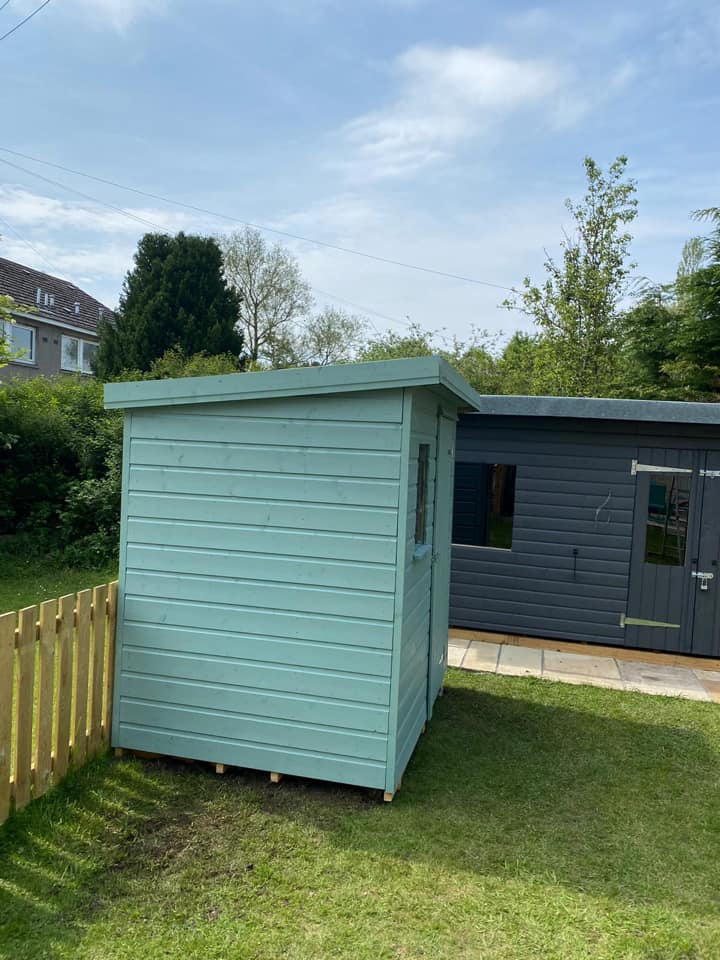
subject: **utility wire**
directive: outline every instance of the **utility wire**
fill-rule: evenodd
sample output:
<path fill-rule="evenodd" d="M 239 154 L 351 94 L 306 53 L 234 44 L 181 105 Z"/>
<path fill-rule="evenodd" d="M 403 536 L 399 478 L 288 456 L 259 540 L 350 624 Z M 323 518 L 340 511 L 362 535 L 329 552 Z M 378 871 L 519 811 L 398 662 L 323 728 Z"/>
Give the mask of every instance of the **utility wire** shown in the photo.
<path fill-rule="evenodd" d="M 160 232 L 166 232 L 166 228 L 150 220 L 136 215 L 125 209 L 103 201 L 51 178 L 27 169 L 6 159 L 0 157 L 0 162 L 14 169 L 39 179 L 51 185 L 76 195 L 89 202 L 106 207 L 117 213 Z M 390 322 L 399 323 L 409 327 L 409 323 L 388 316 L 356 304 L 349 304 L 368 313 L 372 313 Z M 317 293 L 343 303 L 343 298 L 320 290 L 313 287 Z"/>
<path fill-rule="evenodd" d="M 15 26 L 0 37 L 0 41 L 4 40 L 11 35 L 40 12 L 45 7 L 52 1 L 50 0 L 44 0 L 44 2 L 18 23 Z M 7 0 L 8 4 L 9 0 Z"/>
<path fill-rule="evenodd" d="M 152 229 L 165 233 L 167 228 L 152 221 L 134 214 L 129 211 L 106 202 L 53 179 L 29 170 L 1 157 L 0 162 L 14 169 L 39 179 L 51 185 L 76 195 L 89 202 L 106 207 L 117 213 Z M 366 313 L 372 313 L 390 322 L 403 324 L 409 327 L 409 323 L 393 318 L 357 304 L 350 304 Z M 343 298 L 330 293 L 313 287 L 316 292 L 338 302 L 343 302 Z M 44 258 L 29 242 L 24 240 L 10 224 L 3 220 L 9 228 L 24 242 L 33 249 L 38 256 L 46 263 Z"/>
<path fill-rule="evenodd" d="M 53 275 L 62 275 L 62 271 L 47 260 L 45 256 L 10 223 L 0 215 L 0 224 L 2 224 L 20 240 L 24 244 L 35 253 L 38 258 L 52 271 Z"/>
<path fill-rule="evenodd" d="M 12 0 L 5 0 L 5 1 L 0 7 L 0 12 L 8 6 L 11 1 Z"/>
<path fill-rule="evenodd" d="M 199 213 L 298 241 L 312 244 L 366 259 L 411 270 L 511 292 L 517 292 L 515 288 L 496 283 L 407 262 L 401 261 L 309 237 L 258 224 L 222 213 L 142 190 L 114 181 L 48 161 L 0 146 L 0 151 L 109 186 L 151 199 L 184 208 Z"/>

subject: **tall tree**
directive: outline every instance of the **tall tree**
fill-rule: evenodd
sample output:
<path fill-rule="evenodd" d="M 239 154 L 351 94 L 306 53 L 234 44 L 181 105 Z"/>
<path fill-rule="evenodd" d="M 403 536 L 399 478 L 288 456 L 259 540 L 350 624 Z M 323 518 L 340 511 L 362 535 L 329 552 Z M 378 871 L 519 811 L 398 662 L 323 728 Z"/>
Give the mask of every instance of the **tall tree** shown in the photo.
<path fill-rule="evenodd" d="M 574 233 L 566 234 L 562 242 L 562 263 L 547 254 L 545 261 L 546 280 L 539 286 L 525 278 L 522 291 L 504 302 L 504 306 L 522 312 L 535 322 L 547 349 L 540 350 L 535 368 L 545 392 L 572 396 L 604 394 L 613 391 L 618 329 L 622 303 L 634 264 L 629 262 L 630 233 L 624 229 L 637 215 L 634 181 L 626 178 L 627 157 L 619 156 L 609 167 L 606 174 L 589 156 L 584 161 L 588 189 L 579 204 L 567 199 L 566 206 L 574 221 Z"/>
<path fill-rule="evenodd" d="M 248 227 L 241 231 L 222 238 L 220 242 L 224 261 L 225 277 L 238 296 L 237 320 L 243 333 L 248 357 L 252 364 L 273 365 L 278 363 L 278 357 L 286 352 L 287 343 L 295 325 L 309 313 L 313 302 L 309 284 L 303 279 L 297 259 L 281 244 L 269 245 L 258 230 Z"/>
<path fill-rule="evenodd" d="M 703 241 L 703 257 L 694 259 L 695 268 L 690 271 L 679 273 L 676 283 L 677 300 L 681 310 L 681 318 L 674 337 L 674 344 L 677 356 L 671 369 L 676 381 L 681 379 L 684 388 L 690 396 L 700 395 L 715 400 L 720 393 L 720 207 L 696 212 L 696 218 L 710 220 L 713 224 L 713 231 Z"/>
<path fill-rule="evenodd" d="M 239 359 L 243 343 L 242 336 L 236 329 L 238 305 L 237 296 L 227 285 L 223 276 L 221 251 L 213 238 L 188 235 L 181 232 L 175 236 L 148 233 L 140 240 L 132 268 L 126 276 L 117 315 L 100 323 L 100 341 L 95 363 L 95 373 L 105 379 L 117 376 L 128 368 L 144 372 L 170 348 L 177 347 L 188 357 L 203 351 L 207 354 L 230 354 Z"/>

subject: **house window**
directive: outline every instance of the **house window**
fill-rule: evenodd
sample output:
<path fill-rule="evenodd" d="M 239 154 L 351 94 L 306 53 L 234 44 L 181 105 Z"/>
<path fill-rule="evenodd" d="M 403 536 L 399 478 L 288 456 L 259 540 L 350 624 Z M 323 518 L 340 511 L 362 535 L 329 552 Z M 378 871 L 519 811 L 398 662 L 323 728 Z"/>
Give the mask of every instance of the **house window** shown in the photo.
<path fill-rule="evenodd" d="M 88 374 L 92 373 L 91 365 L 97 350 L 97 344 L 69 336 L 62 336 L 61 349 L 61 369 L 65 371 L 80 372 Z"/>
<path fill-rule="evenodd" d="M 455 470 L 454 507 L 452 543 L 508 550 L 512 548 L 517 469 L 516 465 L 457 462 Z"/>
<path fill-rule="evenodd" d="M 13 358 L 13 362 L 35 364 L 35 346 L 36 332 L 34 328 L 14 323 L 0 324 L 0 329 L 8 343 L 11 352 L 18 355 Z"/>
<path fill-rule="evenodd" d="M 419 444 L 416 503 L 415 522 L 415 544 L 424 544 L 426 539 L 428 478 L 429 444 Z"/>

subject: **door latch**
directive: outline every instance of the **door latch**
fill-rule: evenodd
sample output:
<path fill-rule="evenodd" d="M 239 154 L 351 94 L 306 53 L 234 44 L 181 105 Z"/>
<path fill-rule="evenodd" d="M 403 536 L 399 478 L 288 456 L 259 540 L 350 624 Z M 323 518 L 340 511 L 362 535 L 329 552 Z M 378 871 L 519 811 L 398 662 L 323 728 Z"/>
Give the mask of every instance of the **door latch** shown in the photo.
<path fill-rule="evenodd" d="M 692 571 L 691 576 L 700 581 L 700 589 L 703 591 L 707 591 L 709 582 L 714 579 L 714 573 L 710 572 L 706 572 Z"/>

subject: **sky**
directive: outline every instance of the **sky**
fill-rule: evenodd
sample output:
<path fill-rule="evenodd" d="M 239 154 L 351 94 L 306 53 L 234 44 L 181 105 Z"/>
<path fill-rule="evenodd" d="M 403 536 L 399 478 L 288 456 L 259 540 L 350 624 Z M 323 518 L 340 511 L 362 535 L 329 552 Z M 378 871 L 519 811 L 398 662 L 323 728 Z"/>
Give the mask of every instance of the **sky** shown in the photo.
<path fill-rule="evenodd" d="M 585 155 L 605 166 L 621 153 L 627 156 L 639 203 L 632 250 L 637 275 L 658 282 L 672 280 L 684 241 L 703 230 L 689 214 L 720 202 L 720 4 L 715 0 L 604 0 L 533 5 L 510 0 L 134 0 L 54 0 L 0 44 L 0 147 L 221 214 L 226 218 L 197 213 L 0 151 L 0 255 L 68 278 L 112 307 L 116 304 L 139 237 L 148 229 L 219 234 L 239 228 L 234 219 L 478 281 L 453 279 L 340 252 L 308 242 L 286 239 L 313 288 L 318 305 L 333 304 L 367 316 L 376 331 L 405 329 L 409 321 L 463 340 L 475 327 L 497 333 L 530 328 L 526 317 L 500 309 L 501 300 L 527 276 L 542 280 L 545 251 L 556 254 L 569 218 L 563 200 L 583 196 Z M 39 0 L 0 0 L 0 37 L 39 5 Z"/>

